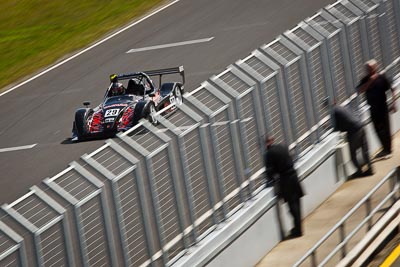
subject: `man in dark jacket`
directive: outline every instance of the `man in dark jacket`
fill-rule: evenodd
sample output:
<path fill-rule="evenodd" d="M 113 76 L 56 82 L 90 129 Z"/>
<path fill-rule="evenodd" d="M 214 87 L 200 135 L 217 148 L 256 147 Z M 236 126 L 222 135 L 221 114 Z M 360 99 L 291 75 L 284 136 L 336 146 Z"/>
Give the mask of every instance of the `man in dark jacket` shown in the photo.
<path fill-rule="evenodd" d="M 331 115 L 334 131 L 346 132 L 351 158 L 353 164 L 357 170 L 350 178 L 354 178 L 366 176 L 373 174 L 373 170 L 369 155 L 368 144 L 362 121 L 348 107 L 344 107 L 337 105 L 333 103 L 331 111 L 332 111 L 332 115 Z M 357 151 L 361 148 L 363 159 L 363 164 L 358 161 L 357 156 Z M 368 170 L 364 171 L 362 169 L 364 163 L 368 166 Z"/>
<path fill-rule="evenodd" d="M 372 59 L 366 63 L 367 75 L 362 79 L 357 87 L 359 93 L 365 93 L 367 102 L 370 106 L 370 114 L 375 130 L 384 149 L 376 156 L 379 157 L 390 158 L 392 151 L 392 147 L 390 125 L 389 114 L 389 110 L 397 111 L 396 110 L 395 102 L 392 103 L 391 107 L 388 107 L 387 101 L 386 92 L 391 90 L 393 102 L 395 99 L 395 94 L 390 82 L 387 77 L 383 74 L 378 73 L 377 61 Z"/>
<path fill-rule="evenodd" d="M 271 185 L 271 181 L 274 181 L 275 192 L 279 198 L 284 200 L 288 204 L 290 212 L 293 218 L 294 227 L 290 232 L 289 238 L 293 238 L 302 236 L 301 210 L 300 199 L 304 194 L 299 181 L 296 170 L 294 169 L 294 165 L 287 146 L 282 144 L 274 144 L 274 139 L 271 137 L 266 137 L 265 143 L 266 147 L 266 151 L 264 157 L 266 172 L 267 186 Z"/>

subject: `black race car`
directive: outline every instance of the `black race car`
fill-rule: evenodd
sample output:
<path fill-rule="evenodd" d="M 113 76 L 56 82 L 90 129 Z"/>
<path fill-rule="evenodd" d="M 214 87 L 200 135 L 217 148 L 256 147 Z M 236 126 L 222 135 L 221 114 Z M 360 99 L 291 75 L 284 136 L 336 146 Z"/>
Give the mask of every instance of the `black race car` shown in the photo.
<path fill-rule="evenodd" d="M 154 124 L 157 124 L 157 118 L 156 113 L 164 108 L 162 116 L 175 110 L 177 105 L 181 105 L 183 100 L 182 96 L 184 88 L 184 68 L 181 66 L 173 68 L 155 70 L 125 74 L 114 74 L 110 75 L 110 84 L 106 91 L 103 102 L 95 108 L 89 108 L 90 102 L 86 101 L 83 104 L 86 108 L 80 108 L 76 110 L 72 133 L 72 141 L 80 141 L 95 138 L 113 137 L 117 132 L 125 131 L 137 124 L 140 119 L 145 118 Z M 168 74 L 180 74 L 182 82 L 172 82 L 162 83 L 161 77 Z M 150 77 L 158 76 L 160 86 L 157 88 Z"/>

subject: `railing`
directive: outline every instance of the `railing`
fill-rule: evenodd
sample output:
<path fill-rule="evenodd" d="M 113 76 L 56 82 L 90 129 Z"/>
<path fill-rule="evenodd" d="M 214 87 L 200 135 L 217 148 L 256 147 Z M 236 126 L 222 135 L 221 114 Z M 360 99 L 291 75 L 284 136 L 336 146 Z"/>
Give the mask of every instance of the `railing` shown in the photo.
<path fill-rule="evenodd" d="M 400 167 L 397 167 L 388 174 L 364 197 L 325 235 L 298 261 L 293 266 L 317 266 L 334 265 L 338 263 L 340 259 L 343 259 L 351 249 L 353 247 L 358 243 L 356 242 L 350 243 L 358 238 L 358 239 L 372 228 L 382 215 L 382 212 L 399 200 L 400 195 Z M 318 250 L 325 244 L 329 242 L 334 234 L 338 234 L 338 244 L 332 248 L 325 257 L 322 255 L 318 261 Z M 361 209 L 365 209 L 365 215 L 361 217 L 358 213 Z M 346 231 L 346 229 L 351 227 L 355 227 L 351 230 Z M 383 186 L 387 186 L 386 190 Z"/>
<path fill-rule="evenodd" d="M 197 243 L 220 223 L 227 219 L 263 188 L 263 177 L 255 175 L 263 168 L 262 155 L 262 138 L 265 133 L 272 133 L 278 142 L 286 142 L 298 160 L 329 133 L 328 118 L 329 111 L 321 103 L 328 96 L 334 96 L 340 104 L 358 102 L 353 90 L 364 70 L 363 62 L 374 56 L 381 67 L 392 65 L 388 72 L 390 77 L 400 72 L 400 63 L 390 61 L 400 56 L 400 8 L 398 0 L 344 0 L 328 6 L 269 43 L 260 47 L 184 96 L 184 103 L 168 118 L 159 118 L 160 124 L 156 127 L 143 120 L 129 131 L 107 141 L 104 146 L 70 164 L 68 168 L 31 189 L 29 193 L 12 203 L 3 205 L 0 226 L 0 266 L 48 265 L 91 266 L 170 266 L 192 245 Z"/>

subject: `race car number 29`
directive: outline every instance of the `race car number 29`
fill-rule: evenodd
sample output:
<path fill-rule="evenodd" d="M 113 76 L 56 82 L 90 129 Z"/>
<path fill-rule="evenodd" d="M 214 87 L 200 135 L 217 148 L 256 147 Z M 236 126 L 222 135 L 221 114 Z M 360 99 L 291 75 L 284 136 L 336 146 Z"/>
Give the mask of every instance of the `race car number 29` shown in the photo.
<path fill-rule="evenodd" d="M 118 115 L 118 111 L 120 110 L 117 109 L 110 109 L 106 111 L 105 116 L 106 117 L 114 116 Z"/>

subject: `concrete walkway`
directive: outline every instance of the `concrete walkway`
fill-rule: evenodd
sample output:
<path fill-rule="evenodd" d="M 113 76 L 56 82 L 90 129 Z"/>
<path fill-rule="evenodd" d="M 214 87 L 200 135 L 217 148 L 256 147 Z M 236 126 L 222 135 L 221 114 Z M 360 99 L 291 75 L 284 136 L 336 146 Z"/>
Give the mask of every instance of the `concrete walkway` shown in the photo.
<path fill-rule="evenodd" d="M 358 202 L 389 172 L 395 167 L 400 165 L 400 132 L 397 132 L 393 139 L 393 157 L 385 160 L 374 161 L 374 167 L 375 175 L 347 181 L 318 208 L 303 220 L 304 235 L 299 238 L 281 242 L 267 254 L 264 257 L 256 266 L 263 267 L 291 266 L 295 263 L 311 248 Z M 335 242 L 331 242 L 332 246 L 338 243 L 337 233 Z M 320 248 L 329 251 L 329 245 Z M 307 262 L 302 265 L 310 267 L 310 261 Z M 362 216 L 365 216 L 365 209 L 361 209 L 363 213 Z M 323 251 L 321 254 L 326 255 Z"/>

